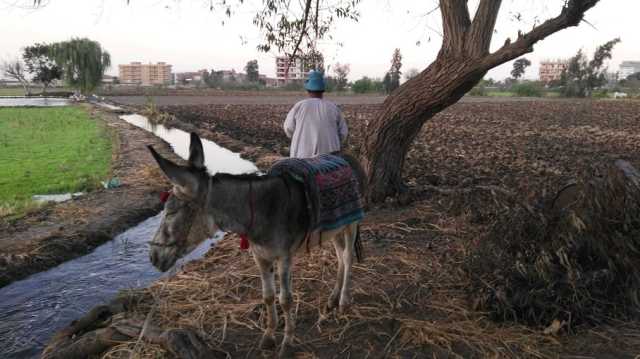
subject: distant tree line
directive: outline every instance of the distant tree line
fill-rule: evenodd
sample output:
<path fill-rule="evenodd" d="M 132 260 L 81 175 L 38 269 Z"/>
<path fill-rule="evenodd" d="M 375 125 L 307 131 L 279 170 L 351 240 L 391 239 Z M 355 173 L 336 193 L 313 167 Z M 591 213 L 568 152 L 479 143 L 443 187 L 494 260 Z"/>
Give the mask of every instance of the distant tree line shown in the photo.
<path fill-rule="evenodd" d="M 54 81 L 64 79 L 66 84 L 84 94 L 88 94 L 100 85 L 105 70 L 111 65 L 110 54 L 102 48 L 98 42 L 85 38 L 72 38 L 71 40 L 49 44 L 45 43 L 36 43 L 23 49 L 22 57 L 11 60 L 4 60 L 0 68 L 5 76 L 21 83 L 27 95 L 31 94 L 31 84 L 36 83 L 42 86 L 43 95 Z"/>
<path fill-rule="evenodd" d="M 591 59 L 587 58 L 581 48 L 568 62 L 566 69 L 562 72 L 561 77 L 557 80 L 546 83 L 540 81 L 522 80 L 526 70 L 532 63 L 524 57 L 514 61 L 511 76 L 503 81 L 495 81 L 491 79 L 483 80 L 470 91 L 469 95 L 476 96 L 498 95 L 508 93 L 517 96 L 529 96 L 536 97 L 548 94 L 565 97 L 607 97 L 609 91 L 620 92 L 622 88 L 638 93 L 640 92 L 640 73 L 629 76 L 625 79 L 618 79 L 616 74 L 609 73 L 605 62 L 610 59 L 614 48 L 621 40 L 617 38 L 597 47 Z"/>

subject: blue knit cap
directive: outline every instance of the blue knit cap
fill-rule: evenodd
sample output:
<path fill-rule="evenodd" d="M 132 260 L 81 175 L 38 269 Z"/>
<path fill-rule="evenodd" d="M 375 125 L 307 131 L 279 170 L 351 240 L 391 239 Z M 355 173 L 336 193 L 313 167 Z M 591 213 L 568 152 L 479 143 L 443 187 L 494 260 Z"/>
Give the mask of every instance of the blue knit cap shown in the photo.
<path fill-rule="evenodd" d="M 307 80 L 305 80 L 305 84 L 304 86 L 307 91 L 315 91 L 313 92 L 325 91 L 325 83 L 323 73 L 319 71 L 313 70 L 309 72 Z"/>

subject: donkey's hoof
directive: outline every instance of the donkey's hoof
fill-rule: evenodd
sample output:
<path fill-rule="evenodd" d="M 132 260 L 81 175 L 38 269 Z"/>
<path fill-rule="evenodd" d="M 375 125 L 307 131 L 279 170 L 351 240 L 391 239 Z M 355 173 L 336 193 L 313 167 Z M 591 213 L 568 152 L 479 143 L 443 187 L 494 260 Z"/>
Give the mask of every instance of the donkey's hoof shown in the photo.
<path fill-rule="evenodd" d="M 333 311 L 334 309 L 338 307 L 339 303 L 339 297 L 336 296 L 334 299 L 334 297 L 330 297 L 326 305 L 326 311 L 329 312 Z"/>
<path fill-rule="evenodd" d="M 282 359 L 283 358 L 294 358 L 295 354 L 295 349 L 292 344 L 287 344 L 283 343 L 278 353 L 278 358 Z"/>
<path fill-rule="evenodd" d="M 327 313 L 331 313 L 334 309 L 338 308 L 338 303 L 336 302 L 328 301 L 327 304 L 324 309 Z"/>
<path fill-rule="evenodd" d="M 346 303 L 344 304 L 340 304 L 339 308 L 338 309 L 338 314 L 342 316 L 348 314 L 348 313 L 350 309 L 351 305 L 350 303 Z"/>
<path fill-rule="evenodd" d="M 275 348 L 276 344 L 275 337 L 263 335 L 260 342 L 259 347 L 260 345 L 260 349 L 267 350 L 271 350 Z"/>

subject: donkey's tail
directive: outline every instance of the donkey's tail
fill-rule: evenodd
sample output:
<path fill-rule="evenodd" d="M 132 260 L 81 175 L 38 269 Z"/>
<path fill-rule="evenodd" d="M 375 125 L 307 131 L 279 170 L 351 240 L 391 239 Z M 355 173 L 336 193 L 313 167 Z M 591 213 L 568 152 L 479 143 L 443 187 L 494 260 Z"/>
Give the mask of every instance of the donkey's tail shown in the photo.
<path fill-rule="evenodd" d="M 363 250 L 360 233 L 360 224 L 357 225 L 356 233 L 356 237 L 354 243 L 354 247 L 356 258 L 359 264 L 362 261 L 363 257 Z"/>

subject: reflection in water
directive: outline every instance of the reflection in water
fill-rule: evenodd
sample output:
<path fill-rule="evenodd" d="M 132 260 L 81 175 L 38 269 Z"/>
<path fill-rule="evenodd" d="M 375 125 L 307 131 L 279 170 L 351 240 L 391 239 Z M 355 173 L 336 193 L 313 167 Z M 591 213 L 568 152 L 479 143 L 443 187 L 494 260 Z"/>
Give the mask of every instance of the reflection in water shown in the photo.
<path fill-rule="evenodd" d="M 203 147 L 205 155 L 205 164 L 211 174 L 218 172 L 237 174 L 252 172 L 258 171 L 253 163 L 249 161 L 241 159 L 239 154 L 230 151 L 224 148 L 219 146 L 214 142 L 202 139 Z M 135 114 L 119 116 L 120 118 L 134 125 L 150 131 L 170 144 L 176 154 L 187 160 L 189 152 L 190 134 L 184 131 L 177 129 L 169 129 L 162 125 L 154 125 L 144 116 Z"/>
<path fill-rule="evenodd" d="M 65 106 L 69 104 L 69 100 L 64 98 L 30 97 L 19 98 L 13 97 L 0 97 L 0 107 L 24 107 L 28 106 L 41 107 L 50 107 Z"/>
<path fill-rule="evenodd" d="M 135 227 L 119 235 L 112 241 L 97 247 L 92 253 L 64 263 L 47 271 L 36 274 L 0 289 L 0 358 L 36 358 L 53 333 L 81 316 L 94 306 L 109 302 L 119 290 L 145 286 L 163 275 L 152 266 L 148 258 L 148 243 L 152 238 L 162 218 L 162 213 L 144 221 Z M 237 174 L 256 171 L 256 167 L 250 162 L 242 159 L 236 154 L 221 147 L 210 141 L 202 140 L 207 160 L 206 164 L 210 173 L 224 172 Z M 175 152 L 184 159 L 188 157 L 189 134 L 180 130 L 168 129 L 163 126 L 152 127 L 146 118 L 138 115 L 130 115 L 120 117 L 126 121 L 152 132 L 171 144 Z M 191 253 L 179 261 L 176 267 L 187 261 L 203 256 L 213 243 L 222 238 L 223 233 L 219 231 L 215 238 L 204 242 Z"/>

